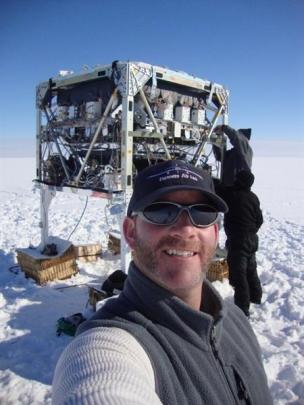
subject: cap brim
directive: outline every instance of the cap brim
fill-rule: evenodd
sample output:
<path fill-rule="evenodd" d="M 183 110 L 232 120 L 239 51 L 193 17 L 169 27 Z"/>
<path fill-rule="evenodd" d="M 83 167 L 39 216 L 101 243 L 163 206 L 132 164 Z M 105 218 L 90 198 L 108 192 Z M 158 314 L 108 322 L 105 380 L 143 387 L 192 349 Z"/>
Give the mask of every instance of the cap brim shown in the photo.
<path fill-rule="evenodd" d="M 146 207 L 147 205 L 151 204 L 166 194 L 177 191 L 190 190 L 198 191 L 207 198 L 209 203 L 219 212 L 225 213 L 228 211 L 228 207 L 224 200 L 214 193 L 210 192 L 211 191 L 206 191 L 199 187 L 190 186 L 182 185 L 174 185 L 172 186 L 164 187 L 160 189 L 156 190 L 148 195 L 148 196 L 143 198 L 139 201 L 133 206 L 132 212 L 140 211 Z M 132 213 L 128 213 L 129 216 Z"/>

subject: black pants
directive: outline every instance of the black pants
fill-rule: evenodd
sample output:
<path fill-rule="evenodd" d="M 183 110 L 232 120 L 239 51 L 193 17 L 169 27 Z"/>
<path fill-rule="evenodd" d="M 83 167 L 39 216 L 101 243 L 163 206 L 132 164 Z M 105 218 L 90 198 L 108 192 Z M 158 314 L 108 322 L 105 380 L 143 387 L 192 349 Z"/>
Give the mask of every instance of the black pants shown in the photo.
<path fill-rule="evenodd" d="M 259 304 L 261 303 L 262 293 L 262 287 L 257 272 L 257 266 L 255 254 L 258 247 L 258 237 L 255 235 L 246 235 L 240 236 L 236 239 L 228 238 L 226 244 L 228 250 L 227 261 L 229 268 L 229 281 L 235 290 L 234 301 L 236 305 L 240 307 L 247 316 L 249 315 L 250 302 Z"/>

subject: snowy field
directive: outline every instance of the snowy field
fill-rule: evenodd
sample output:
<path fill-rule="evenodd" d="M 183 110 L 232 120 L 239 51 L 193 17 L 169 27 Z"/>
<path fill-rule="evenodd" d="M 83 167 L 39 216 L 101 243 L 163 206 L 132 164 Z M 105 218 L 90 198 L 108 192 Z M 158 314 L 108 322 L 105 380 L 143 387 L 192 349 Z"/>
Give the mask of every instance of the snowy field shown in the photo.
<path fill-rule="evenodd" d="M 70 240 L 75 243 L 101 242 L 105 255 L 95 263 L 79 263 L 80 273 L 68 280 L 51 282 L 41 288 L 15 267 L 15 249 L 32 245 L 37 246 L 40 241 L 39 219 L 39 193 L 32 191 L 31 179 L 35 177 L 35 163 L 33 158 L 0 158 L 0 354 L 0 403 L 4 405 L 11 404 L 51 404 L 51 385 L 54 368 L 60 354 L 72 338 L 66 335 L 56 336 L 56 322 L 58 318 L 80 312 L 89 317 L 93 310 L 87 305 L 88 291 L 86 284 L 95 283 L 101 284 L 106 275 L 119 268 L 119 261 L 107 251 L 107 233 L 110 228 L 109 217 L 105 215 L 105 203 L 101 200 L 90 198 L 82 220 Z M 303 264 L 304 222 L 304 163 L 303 152 L 287 153 L 283 151 L 275 157 L 256 153 L 253 170 L 256 176 L 254 190 L 260 198 L 265 221 L 260 231 L 260 249 L 257 255 L 258 269 L 264 289 L 262 306 L 252 306 L 251 322 L 261 346 L 270 388 L 276 405 L 285 404 L 304 405 L 304 268 Z M 85 196 L 58 193 L 50 208 L 50 234 L 66 239 L 78 222 L 86 202 Z M 226 281 L 213 283 L 225 299 L 232 300 L 232 290 Z M 221 230 L 221 242 L 225 238 Z"/>

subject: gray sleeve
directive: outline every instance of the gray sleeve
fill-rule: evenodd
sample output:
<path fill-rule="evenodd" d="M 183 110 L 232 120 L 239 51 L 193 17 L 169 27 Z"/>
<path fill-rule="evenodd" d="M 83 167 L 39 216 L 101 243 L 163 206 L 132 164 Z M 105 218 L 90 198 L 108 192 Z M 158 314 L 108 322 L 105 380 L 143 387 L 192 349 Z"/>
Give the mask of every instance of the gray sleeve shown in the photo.
<path fill-rule="evenodd" d="M 249 143 L 247 138 L 240 132 L 232 128 L 227 125 L 223 125 L 223 130 L 224 132 L 228 137 L 232 145 L 239 150 L 246 148 Z"/>
<path fill-rule="evenodd" d="M 102 405 L 161 405 L 161 402 L 155 391 L 154 372 L 149 357 L 137 340 L 128 332 L 118 328 L 101 327 L 88 330 L 75 338 L 62 354 L 57 364 L 53 381 L 52 403 L 56 405 L 67 404 L 91 405 L 95 404 Z"/>

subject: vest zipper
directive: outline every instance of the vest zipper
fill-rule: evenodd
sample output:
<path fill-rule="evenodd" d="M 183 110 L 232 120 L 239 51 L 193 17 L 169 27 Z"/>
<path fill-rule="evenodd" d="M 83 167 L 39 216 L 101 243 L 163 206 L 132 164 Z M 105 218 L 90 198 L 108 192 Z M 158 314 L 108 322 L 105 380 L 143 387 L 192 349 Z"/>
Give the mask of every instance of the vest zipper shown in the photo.
<path fill-rule="evenodd" d="M 216 342 L 216 337 L 215 326 L 213 326 L 211 330 L 210 339 L 211 346 L 213 354 L 218 363 L 219 364 L 226 381 L 229 391 L 236 405 L 240 404 L 234 393 L 232 389 L 228 378 L 224 370 L 223 364 L 219 355 L 219 353 Z"/>
<path fill-rule="evenodd" d="M 234 373 L 237 385 L 238 393 L 239 398 L 244 400 L 246 404 L 247 405 L 251 405 L 251 401 L 249 395 L 249 394 L 243 381 L 241 377 L 235 369 L 234 368 Z"/>
<path fill-rule="evenodd" d="M 211 330 L 210 341 L 213 353 L 216 359 L 218 359 L 218 351 L 216 345 L 215 329 L 214 325 Z"/>

